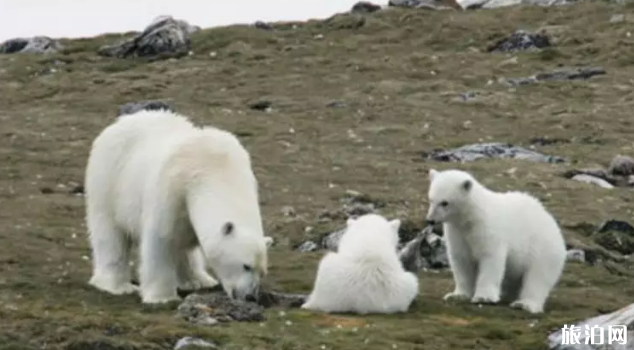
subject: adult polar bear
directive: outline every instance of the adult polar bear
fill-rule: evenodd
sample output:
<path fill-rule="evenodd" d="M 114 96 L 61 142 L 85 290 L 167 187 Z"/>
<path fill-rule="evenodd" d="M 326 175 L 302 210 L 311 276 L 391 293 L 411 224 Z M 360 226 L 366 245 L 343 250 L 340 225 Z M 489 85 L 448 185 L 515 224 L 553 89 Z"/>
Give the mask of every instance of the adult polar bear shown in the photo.
<path fill-rule="evenodd" d="M 100 133 L 93 142 L 85 174 L 85 182 L 87 213 L 86 217 L 93 257 L 93 274 L 89 283 L 98 289 L 114 294 L 128 294 L 139 290 L 144 303 L 160 303 L 178 300 L 177 287 L 188 288 L 212 287 L 219 283 L 206 272 L 206 264 L 211 267 L 229 296 L 244 300 L 257 298 L 260 281 L 267 271 L 267 249 L 272 239 L 264 236 L 258 199 L 257 181 L 252 171 L 250 157 L 237 138 L 229 132 L 210 127 L 197 128 L 185 117 L 166 110 L 142 110 L 136 113 L 120 117 Z M 139 244 L 139 289 L 131 283 L 130 259 L 132 246 Z"/>
<path fill-rule="evenodd" d="M 497 303 L 503 298 L 512 300 L 511 307 L 523 309 L 531 313 L 541 313 L 547 297 L 560 278 L 565 263 L 566 251 L 563 237 L 556 221 L 537 199 L 525 193 L 517 192 L 493 192 L 481 184 L 469 173 L 457 170 L 439 171 L 432 169 L 428 172 L 430 180 L 428 222 L 442 222 L 447 241 L 448 255 L 455 282 L 455 289 L 443 298 L 471 298 L 472 303 Z"/>

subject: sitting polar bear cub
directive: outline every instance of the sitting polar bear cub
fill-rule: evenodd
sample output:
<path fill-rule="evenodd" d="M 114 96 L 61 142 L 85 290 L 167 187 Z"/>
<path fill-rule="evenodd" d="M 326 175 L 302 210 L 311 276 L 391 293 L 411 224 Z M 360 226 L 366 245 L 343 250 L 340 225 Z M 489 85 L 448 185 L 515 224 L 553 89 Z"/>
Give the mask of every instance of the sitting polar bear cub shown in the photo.
<path fill-rule="evenodd" d="M 360 314 L 375 313 L 391 313 L 407 311 L 418 292 L 418 280 L 415 275 L 404 270 L 397 255 L 398 234 L 400 220 L 388 221 L 377 214 L 368 214 L 355 219 L 348 219 L 346 230 L 341 239 L 336 253 L 330 252 L 320 261 L 313 291 L 301 308 L 331 313 L 336 312 L 351 312 Z"/>
<path fill-rule="evenodd" d="M 257 190 L 257 182 L 251 168 L 250 157 L 237 138 L 228 132 L 211 127 L 197 128 L 184 117 L 166 110 L 154 111 L 143 110 L 134 114 L 123 116 L 102 131 L 93 142 L 85 174 L 87 221 L 93 260 L 93 273 L 89 283 L 98 289 L 114 294 L 125 294 L 137 291 L 137 287 L 132 284 L 129 263 L 132 242 L 140 245 L 139 260 L 140 294 L 144 303 L 158 303 L 178 300 L 177 287 L 186 288 L 212 287 L 219 283 L 206 272 L 207 263 L 219 278 L 226 293 L 233 298 L 245 300 L 257 298 L 260 281 L 267 271 L 267 248 L 272 241 L 263 234 Z"/>
<path fill-rule="evenodd" d="M 473 303 L 497 303 L 503 298 L 512 301 L 511 307 L 523 309 L 531 313 L 541 313 L 547 297 L 558 281 L 564 268 L 566 253 L 564 240 L 556 221 L 536 198 L 522 192 L 493 192 L 481 184 L 468 173 L 457 170 L 437 171 L 433 169 L 428 173 L 430 177 L 428 222 L 442 222 L 447 243 L 448 255 L 455 282 L 455 290 L 443 298 L 470 298 Z"/>

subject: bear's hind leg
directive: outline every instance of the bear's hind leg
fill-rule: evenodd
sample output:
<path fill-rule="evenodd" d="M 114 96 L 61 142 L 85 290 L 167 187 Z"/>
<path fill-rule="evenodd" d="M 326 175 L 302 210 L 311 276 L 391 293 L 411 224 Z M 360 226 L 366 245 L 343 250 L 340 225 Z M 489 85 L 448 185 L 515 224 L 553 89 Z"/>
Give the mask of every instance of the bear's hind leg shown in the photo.
<path fill-rule="evenodd" d="M 91 278 L 88 283 L 98 289 L 116 295 L 129 294 L 137 291 L 139 288 L 131 283 L 131 269 L 129 264 L 131 245 L 131 240 L 127 235 L 116 228 L 113 222 L 102 214 L 88 213 L 87 222 L 90 234 L 89 235 L 92 250 L 93 268 L 93 272 Z"/>
<path fill-rule="evenodd" d="M 165 303 L 176 300 L 180 300 L 176 290 L 178 282 L 177 275 L 177 265 L 180 254 L 185 255 L 185 251 L 179 251 L 166 235 L 156 232 L 144 232 L 144 236 L 141 241 L 139 274 L 140 276 L 140 290 L 143 303 Z"/>
<path fill-rule="evenodd" d="M 180 255 L 177 274 L 178 272 L 179 288 L 186 290 L 195 290 L 203 288 L 212 288 L 219 284 L 206 270 L 204 257 L 198 246 L 185 254 Z"/>
<path fill-rule="evenodd" d="M 557 272 L 552 266 L 545 269 L 541 266 L 531 266 L 526 273 L 522 281 L 522 287 L 519 295 L 519 299 L 509 305 L 513 308 L 522 309 L 534 314 L 543 312 L 543 308 L 547 298 L 558 279 L 560 273 Z"/>

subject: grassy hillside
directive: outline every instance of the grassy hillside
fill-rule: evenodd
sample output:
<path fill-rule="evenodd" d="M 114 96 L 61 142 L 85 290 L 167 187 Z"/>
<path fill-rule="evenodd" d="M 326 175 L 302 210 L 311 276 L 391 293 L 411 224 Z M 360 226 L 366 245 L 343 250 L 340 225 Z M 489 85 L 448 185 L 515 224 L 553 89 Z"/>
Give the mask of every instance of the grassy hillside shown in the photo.
<path fill-rule="evenodd" d="M 97 47 L 117 40 L 117 35 L 64 42 L 66 51 L 50 56 L 0 55 L 0 350 L 13 349 L 170 349 L 182 336 L 198 336 L 217 343 L 222 349 L 401 349 L 456 350 L 462 349 L 545 350 L 545 335 L 565 324 L 631 304 L 634 286 L 631 278 L 603 265 L 567 264 L 564 277 L 546 306 L 546 314 L 535 316 L 503 306 L 480 307 L 462 303 L 443 303 L 441 297 L 453 287 L 450 271 L 420 272 L 421 293 L 408 314 L 389 316 L 329 316 L 296 310 L 269 310 L 263 323 L 234 323 L 210 328 L 194 327 L 174 317 L 176 307 L 151 308 L 141 305 L 137 296 L 115 297 L 98 292 L 86 285 L 90 274 L 89 250 L 85 235 L 83 197 L 70 193 L 81 183 L 91 140 L 116 117 L 119 105 L 136 100 L 163 99 L 199 124 L 213 124 L 237 133 L 251 153 L 260 184 L 265 227 L 278 243 L 271 251 L 270 286 L 290 292 L 309 292 L 321 252 L 297 253 L 293 245 L 342 225 L 344 220 L 320 221 L 322 211 L 338 209 L 346 190 L 354 190 L 386 203 L 382 214 L 421 222 L 426 209 L 427 169 L 458 167 L 470 171 L 491 188 L 527 190 L 541 198 L 564 226 L 568 242 L 590 243 L 584 232 L 571 229 L 613 218 L 627 220 L 632 217 L 632 192 L 627 189 L 607 189 L 562 178 L 559 173 L 575 168 L 605 166 L 615 154 L 634 154 L 632 115 L 634 72 L 633 6 L 595 2 L 554 8 L 520 7 L 475 11 L 389 10 L 361 17 L 346 14 L 326 21 L 279 25 L 273 32 L 240 25 L 201 31 L 192 35 L 193 54 L 184 58 L 149 62 L 138 59 L 120 60 L 96 56 Z M 570 141 L 537 147 L 538 151 L 567 158 L 567 163 L 546 164 L 517 160 L 483 160 L 462 164 L 427 161 L 422 155 L 434 150 L 484 141 L 509 142 L 527 147 L 537 137 L 561 138 Z M 518 29 L 536 30 L 546 28 L 554 40 L 552 49 L 509 54 L 485 52 L 488 45 Z M 608 74 L 584 80 L 546 82 L 510 88 L 497 80 L 576 66 L 601 66 Z M 272 102 L 269 113 L 251 109 L 249 104 L 264 100 Z M 283 215 L 284 206 L 293 206 L 297 216 Z M 622 22 L 609 21 L 616 14 L 625 14 Z M 464 100 L 460 95 L 471 92 L 474 97 Z"/>

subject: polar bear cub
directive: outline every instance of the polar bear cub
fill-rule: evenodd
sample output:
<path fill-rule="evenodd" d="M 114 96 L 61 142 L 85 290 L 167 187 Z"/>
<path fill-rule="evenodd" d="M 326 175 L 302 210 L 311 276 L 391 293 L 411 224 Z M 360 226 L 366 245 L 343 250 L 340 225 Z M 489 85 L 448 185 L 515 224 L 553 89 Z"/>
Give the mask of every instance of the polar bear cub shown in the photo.
<path fill-rule="evenodd" d="M 132 245 L 139 245 L 139 268 L 140 294 L 144 303 L 160 303 L 178 299 L 177 287 L 188 288 L 212 287 L 219 283 L 205 271 L 208 264 L 219 279 L 226 293 L 236 299 L 257 299 L 260 281 L 267 272 L 267 247 L 273 240 L 264 236 L 258 198 L 258 186 L 251 167 L 250 157 L 237 138 L 229 132 L 211 127 L 197 128 L 185 117 L 166 110 L 142 111 L 119 118 L 100 133 L 93 142 L 86 169 L 85 179 L 86 201 L 86 217 L 93 259 L 93 273 L 89 283 L 98 289 L 114 294 L 134 293 L 139 289 L 131 283 L 130 259 Z"/>
<path fill-rule="evenodd" d="M 337 252 L 328 252 L 319 263 L 313 291 L 301 308 L 330 313 L 347 312 L 362 314 L 406 312 L 418 293 L 418 278 L 413 274 L 404 270 L 397 255 L 398 231 L 401 223 L 399 219 L 388 221 L 378 214 L 367 214 L 355 219 L 348 219 L 346 230 L 341 238 Z"/>
<path fill-rule="evenodd" d="M 428 221 L 442 223 L 446 237 L 449 261 L 453 274 L 455 285 L 454 291 L 445 295 L 444 299 L 459 298 L 471 299 L 472 303 L 498 303 L 502 298 L 511 301 L 510 307 L 523 309 L 531 313 L 541 313 L 548 296 L 559 280 L 564 267 L 566 255 L 565 242 L 559 227 L 552 215 L 544 208 L 540 201 L 528 194 L 519 192 L 495 192 L 488 189 L 467 172 L 456 170 L 439 171 L 431 169 L 429 173 L 430 185 L 428 196 L 429 200 Z"/>

